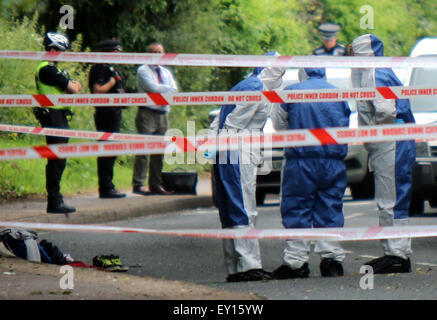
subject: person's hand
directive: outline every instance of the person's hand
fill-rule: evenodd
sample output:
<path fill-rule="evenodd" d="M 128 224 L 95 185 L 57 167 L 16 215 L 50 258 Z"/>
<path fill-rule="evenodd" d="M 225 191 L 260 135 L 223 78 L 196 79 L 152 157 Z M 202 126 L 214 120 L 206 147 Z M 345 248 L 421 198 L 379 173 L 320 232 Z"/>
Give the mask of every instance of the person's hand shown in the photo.
<path fill-rule="evenodd" d="M 117 83 L 117 79 L 113 76 L 111 76 L 110 81 L 111 87 L 115 86 Z"/>
<path fill-rule="evenodd" d="M 204 158 L 208 159 L 212 159 L 216 156 L 217 152 L 215 151 L 208 151 L 204 152 Z"/>
<path fill-rule="evenodd" d="M 81 86 L 80 82 L 78 82 L 74 80 L 70 80 L 66 91 L 69 93 L 77 93 L 81 90 L 82 86 Z"/>
<path fill-rule="evenodd" d="M 82 87 L 81 83 L 77 81 L 73 80 L 73 82 L 77 84 L 78 88 L 78 91 L 80 91 Z"/>

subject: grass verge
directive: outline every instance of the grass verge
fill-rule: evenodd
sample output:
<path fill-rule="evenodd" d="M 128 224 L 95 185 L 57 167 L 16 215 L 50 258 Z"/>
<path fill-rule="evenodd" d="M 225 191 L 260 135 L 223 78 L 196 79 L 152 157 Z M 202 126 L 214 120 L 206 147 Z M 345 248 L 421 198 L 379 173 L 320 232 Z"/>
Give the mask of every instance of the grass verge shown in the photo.
<path fill-rule="evenodd" d="M 0 161 L 0 202 L 22 198 L 44 198 L 46 195 L 45 184 L 45 168 L 47 160 L 43 159 L 30 159 L 28 160 L 22 160 Z M 98 188 L 97 165 L 96 157 L 90 157 L 88 158 L 71 158 L 67 159 L 67 165 L 61 181 L 61 193 L 64 195 L 70 195 L 93 192 L 97 192 Z M 116 187 L 121 190 L 126 190 L 131 188 L 133 169 L 134 155 L 118 157 L 114 169 L 114 177 L 113 181 Z M 25 147 L 32 145 L 45 145 L 44 137 L 33 137 L 29 139 L 18 139 L 16 134 L 9 134 L 0 136 L 0 148 Z M 206 176 L 210 170 L 210 165 L 206 164 L 169 164 L 164 161 L 164 166 L 163 171 L 181 172 L 194 171 L 198 172 L 199 177 Z M 71 143 L 81 141 L 72 139 Z"/>

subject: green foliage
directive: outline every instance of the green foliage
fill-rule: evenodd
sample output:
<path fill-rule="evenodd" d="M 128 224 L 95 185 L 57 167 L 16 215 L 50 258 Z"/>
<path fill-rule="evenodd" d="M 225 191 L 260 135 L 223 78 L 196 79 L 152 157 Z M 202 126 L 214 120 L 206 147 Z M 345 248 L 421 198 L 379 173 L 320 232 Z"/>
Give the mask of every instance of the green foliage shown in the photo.
<path fill-rule="evenodd" d="M 35 0 L 0 0 L 0 17 L 7 18 L 20 16 L 31 15 L 38 9 L 44 9 L 47 3 L 42 2 L 38 2 Z"/>
<path fill-rule="evenodd" d="M 143 52 L 152 41 L 162 42 L 167 52 L 226 54 L 263 54 L 267 51 L 277 51 L 283 55 L 310 55 L 315 47 L 321 44 L 320 34 L 317 29 L 320 23 L 330 21 L 340 23 L 343 27 L 339 35 L 339 41 L 348 44 L 356 37 L 365 33 L 373 33 L 385 41 L 385 55 L 401 56 L 408 55 L 414 44 L 422 37 L 436 36 L 437 30 L 437 2 L 433 0 L 312 0 L 145 0 L 132 1 L 124 0 L 71 0 L 67 3 L 74 8 L 74 29 L 65 31 L 73 41 L 73 51 L 84 51 L 95 50 L 97 43 L 104 38 L 119 37 L 126 52 Z M 63 15 L 58 10 L 66 3 L 62 0 L 0 0 L 0 49 L 30 50 L 41 51 L 43 30 L 56 30 Z M 179 67 L 171 67 L 181 91 L 227 91 L 251 71 L 247 68 Z M 15 196 L 44 191 L 44 161 L 29 161 L 0 162 L 0 193 Z M 0 94 L 35 93 L 34 74 L 37 62 L 24 60 L 2 59 L 0 63 Z M 97 185 L 95 158 L 69 160 L 63 181 L 63 190 L 68 193 L 94 189 Z M 208 112 L 217 106 L 173 106 L 169 115 L 171 128 L 176 128 L 186 135 L 188 130 L 187 123 L 194 124 L 196 131 L 209 126 Z M 38 124 L 29 108 L 0 108 L 0 123 L 34 125 Z M 75 114 L 71 123 L 72 129 L 95 130 L 93 117 L 94 107 L 74 107 Z M 0 146 L 36 145 L 45 143 L 43 137 L 16 134 L 0 133 Z M 124 156 L 118 158 L 114 183 L 129 187 L 134 156 Z M 59 67 L 67 69 L 71 77 L 81 82 L 83 94 L 88 92 L 88 75 L 90 64 L 60 63 Z M 128 92 L 136 92 L 136 65 L 118 65 Z M 135 123 L 136 106 L 123 109 L 122 132 L 136 133 Z M 372 6 L 374 13 L 374 30 L 365 30 L 359 24 L 365 13 L 359 10 L 365 5 Z M 195 170 L 203 173 L 209 169 L 208 165 L 166 165 L 164 170 Z"/>
<path fill-rule="evenodd" d="M 6 198 L 17 197 L 42 192 L 45 188 L 44 169 L 46 160 L 37 160 L 29 161 L 21 160 L 19 161 L 0 161 L 0 197 Z M 43 30 L 38 27 L 38 16 L 34 15 L 32 19 L 25 17 L 20 20 L 13 20 L 0 17 L 0 50 L 19 50 L 42 51 Z M 35 73 L 38 62 L 29 60 L 0 59 L 0 94 L 31 94 L 36 93 L 35 80 Z M 0 123 L 37 126 L 39 125 L 32 112 L 31 108 L 0 108 Z M 45 144 L 44 137 L 9 133 L 1 133 L 0 137 L 1 147 L 10 147 Z M 92 119 L 93 108 L 88 107 L 74 109 L 75 114 L 71 126 L 79 129 L 94 130 L 94 125 Z M 69 63 L 59 64 L 61 69 L 66 68 L 71 77 L 81 82 L 84 88 L 83 92 L 87 92 L 88 65 Z M 84 172 L 93 172 L 85 170 L 81 171 L 83 166 L 94 159 L 81 159 L 80 165 L 75 168 L 76 175 L 80 175 Z M 72 44 L 74 51 L 82 51 L 81 36 Z M 82 178 L 76 178 L 72 181 L 83 181 Z M 76 167 L 74 160 L 69 166 Z M 74 191 L 67 186 L 65 190 Z"/>
<path fill-rule="evenodd" d="M 21 50 L 39 50 L 42 39 L 37 30 L 37 19 L 36 16 L 32 19 L 24 17 L 22 21 L 9 21 L 4 18 L 0 18 L 0 49 Z M 9 94 L 36 93 L 34 77 L 37 63 L 34 61 L 27 61 L 8 59 L 0 59 L 0 94 Z M 0 108 L 0 119 L 1 123 L 6 123 L 35 124 L 34 118 L 29 116 L 29 109 L 25 108 Z"/>
<path fill-rule="evenodd" d="M 25 17 L 21 20 L 10 21 L 4 18 L 0 18 L 0 49 L 36 51 L 43 51 L 42 43 L 43 39 L 44 29 L 40 30 L 37 23 L 38 19 L 37 14 L 31 19 Z M 29 60 L 0 59 L 0 94 L 31 94 L 36 93 L 35 78 L 36 65 L 40 62 Z M 6 124 L 39 125 L 30 108 L 13 108 L 0 108 L 0 123 Z M 73 63 L 60 63 L 59 68 L 68 70 L 69 75 L 74 79 L 82 83 L 83 88 L 81 92 L 88 92 L 87 86 L 89 65 L 85 65 Z M 92 114 L 93 110 L 90 108 L 76 108 L 72 126 L 79 129 L 85 129 L 89 130 L 95 127 L 92 122 Z M 82 51 L 82 40 L 80 34 L 72 44 L 73 51 Z"/>
<path fill-rule="evenodd" d="M 419 39 L 430 33 L 426 26 L 430 24 L 430 19 L 434 19 L 437 9 L 434 1 L 416 1 L 410 0 L 406 1 L 388 0 L 323 0 L 321 2 L 323 15 L 320 18 L 320 22 L 332 21 L 341 24 L 343 27 L 338 37 L 348 43 L 361 34 L 372 33 L 379 37 L 385 44 L 385 55 L 398 56 L 407 56 L 414 45 Z M 374 15 L 374 30 L 362 29 L 360 23 L 366 12 L 360 12 L 360 8 L 366 5 L 372 7 Z M 426 14 L 425 10 L 433 8 L 434 16 L 430 13 Z"/>

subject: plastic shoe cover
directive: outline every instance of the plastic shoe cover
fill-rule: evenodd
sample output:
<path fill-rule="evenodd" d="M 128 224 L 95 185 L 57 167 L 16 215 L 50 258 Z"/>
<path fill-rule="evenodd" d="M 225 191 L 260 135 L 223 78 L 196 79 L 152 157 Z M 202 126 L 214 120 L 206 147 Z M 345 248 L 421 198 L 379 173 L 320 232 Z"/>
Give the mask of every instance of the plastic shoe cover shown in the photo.
<path fill-rule="evenodd" d="M 385 255 L 385 256 L 371 260 L 363 265 L 370 265 L 373 269 L 373 274 L 399 273 L 407 273 L 411 272 L 411 263 L 409 258 L 405 259 L 397 256 Z"/>
<path fill-rule="evenodd" d="M 272 278 L 272 273 L 266 271 L 262 269 L 252 269 L 247 271 L 229 275 L 226 279 L 228 283 L 229 282 L 235 282 L 250 281 L 254 281 L 271 280 Z"/>
<path fill-rule="evenodd" d="M 282 265 L 273 272 L 273 278 L 276 279 L 283 279 L 304 278 L 308 278 L 309 276 L 310 271 L 308 267 L 308 263 L 304 263 L 299 269 L 293 269 L 286 265 Z"/>
<path fill-rule="evenodd" d="M 343 267 L 341 263 L 331 258 L 326 258 L 321 261 L 320 266 L 320 271 L 322 276 L 325 277 L 330 277 L 343 276 L 344 274 Z"/>

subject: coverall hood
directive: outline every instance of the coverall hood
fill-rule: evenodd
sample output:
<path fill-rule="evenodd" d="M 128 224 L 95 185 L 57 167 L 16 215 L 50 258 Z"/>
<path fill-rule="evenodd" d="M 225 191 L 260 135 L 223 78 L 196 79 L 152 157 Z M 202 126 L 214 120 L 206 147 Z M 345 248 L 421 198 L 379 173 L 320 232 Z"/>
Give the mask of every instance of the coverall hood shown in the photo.
<path fill-rule="evenodd" d="M 258 76 L 263 71 L 265 67 L 256 67 L 253 71 L 251 75 L 252 76 Z M 263 55 L 267 56 L 279 56 L 279 53 L 275 52 L 267 52 L 267 53 Z"/>
<path fill-rule="evenodd" d="M 372 34 L 367 34 L 360 36 L 353 40 L 352 44 L 352 48 L 354 55 L 359 56 L 384 56 L 384 49 L 383 42 L 379 38 Z"/>
<path fill-rule="evenodd" d="M 277 88 L 281 86 L 282 82 L 282 77 L 285 72 L 285 68 L 277 67 L 271 67 L 269 68 L 264 68 L 264 69 L 258 77 L 262 82 L 265 88 L 269 90 L 272 90 Z"/>
<path fill-rule="evenodd" d="M 298 72 L 298 77 L 300 82 L 303 82 L 309 79 L 310 78 L 317 78 L 326 79 L 326 72 L 324 68 L 300 68 Z"/>
<path fill-rule="evenodd" d="M 261 68 L 255 68 L 253 75 L 257 76 L 259 80 L 261 80 L 266 89 L 271 90 L 275 89 L 281 86 L 282 82 L 282 77 L 285 72 L 285 68 L 281 67 L 263 67 Z M 264 55 L 269 56 L 279 56 L 280 54 L 276 52 L 269 52 Z"/>
<path fill-rule="evenodd" d="M 384 56 L 384 49 L 383 42 L 379 38 L 372 34 L 365 34 L 354 39 L 351 45 L 355 56 Z M 351 75 L 352 79 L 352 83 L 354 87 L 376 87 L 375 70 L 372 68 L 353 68 Z"/>

